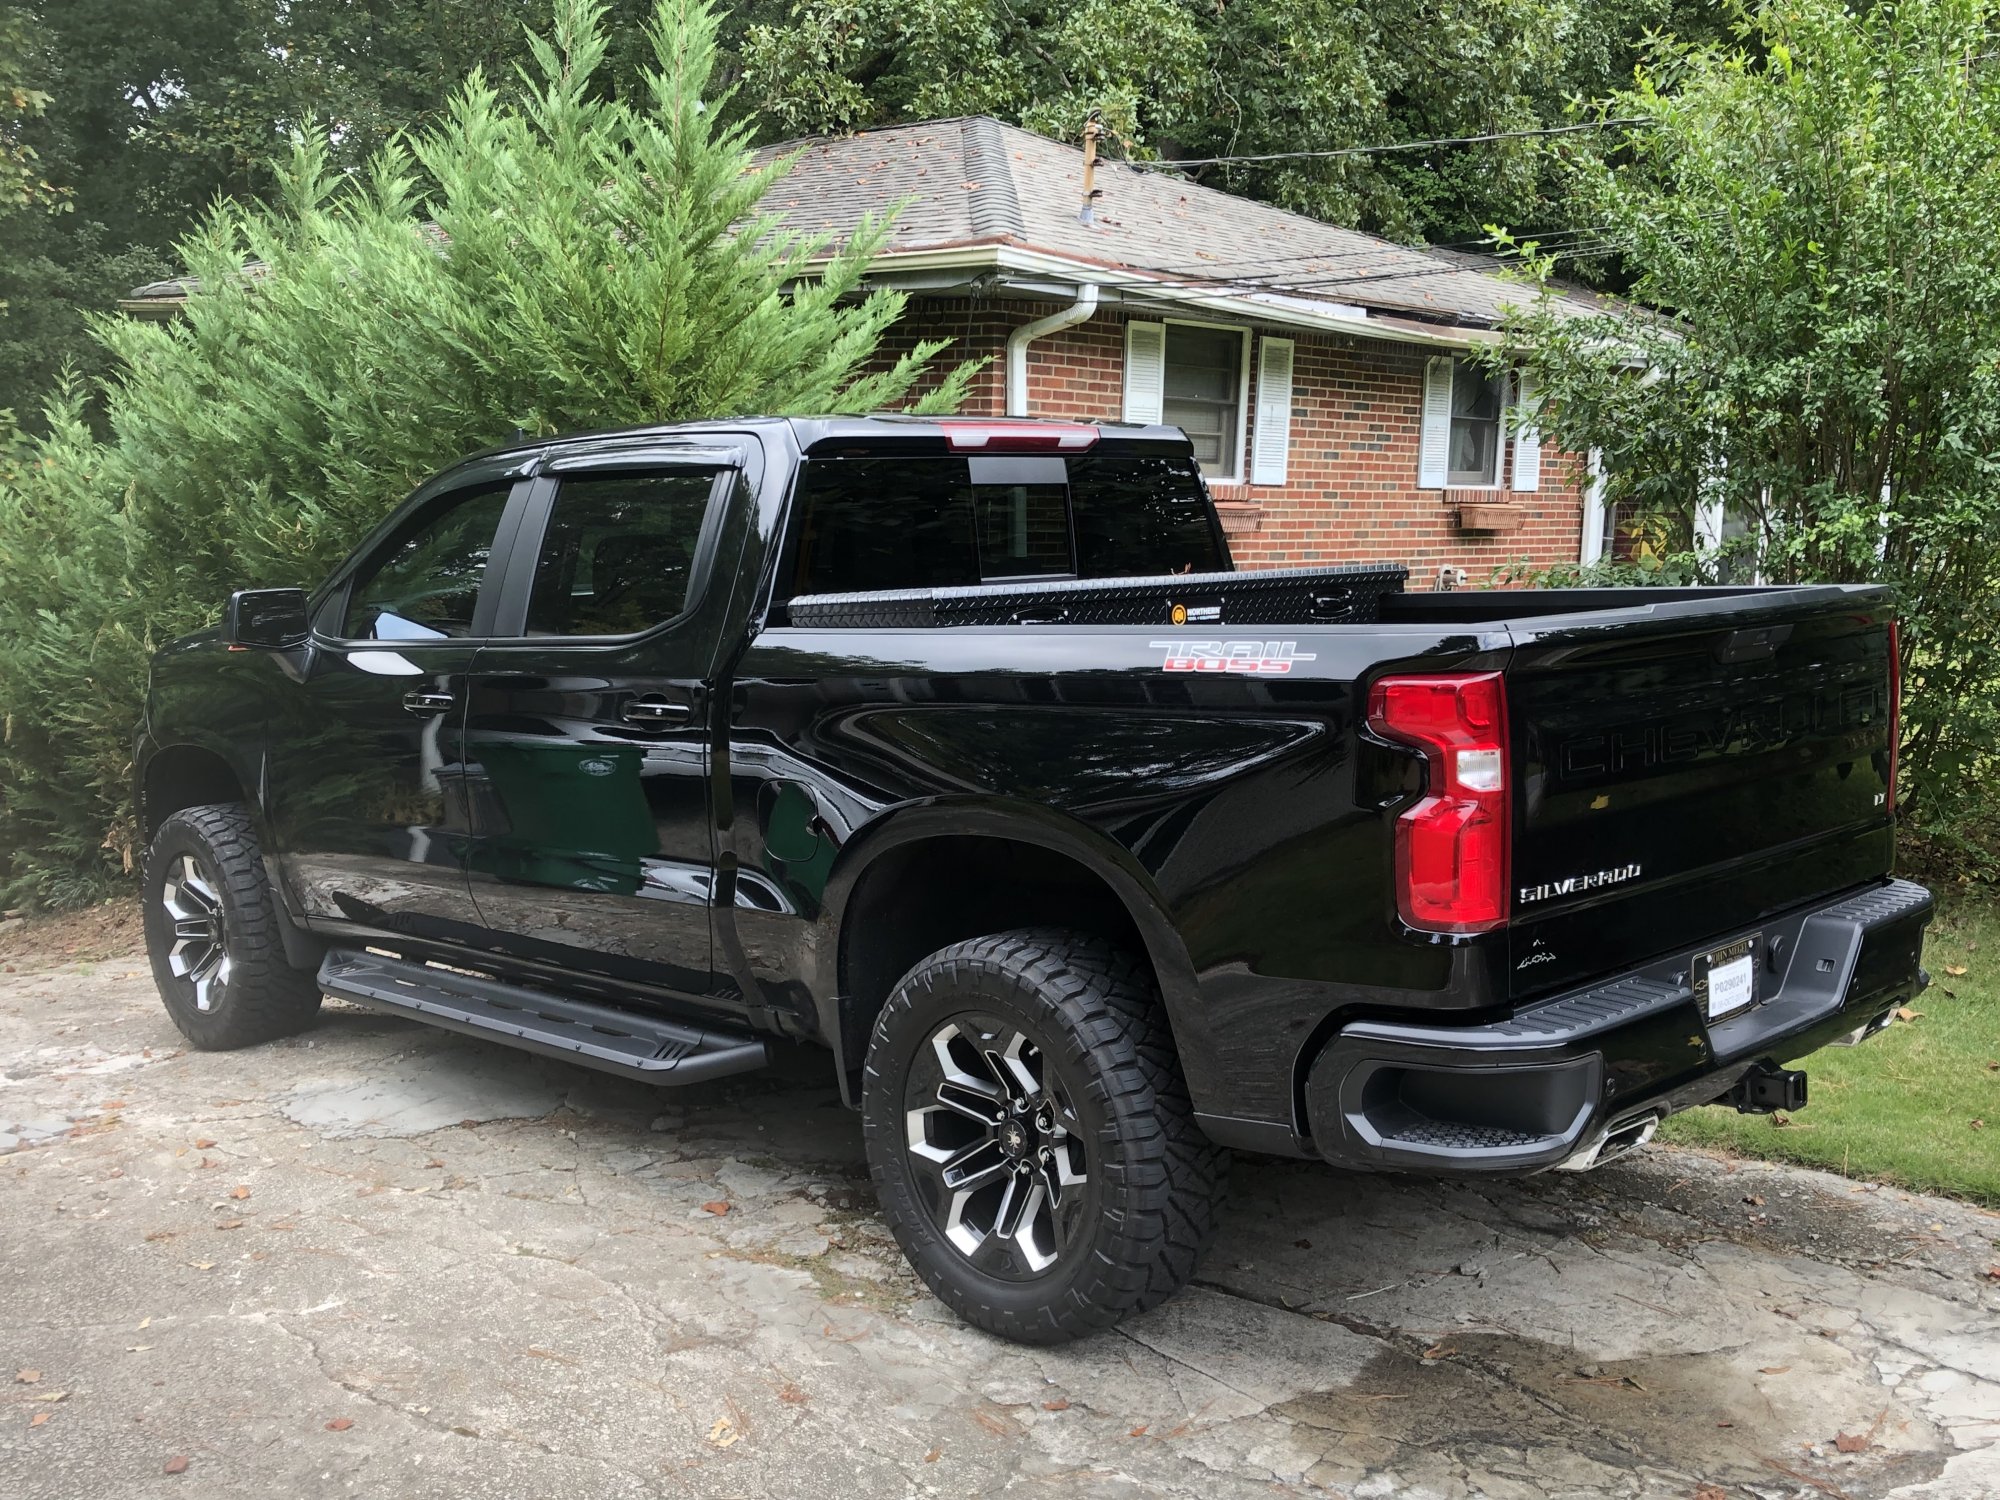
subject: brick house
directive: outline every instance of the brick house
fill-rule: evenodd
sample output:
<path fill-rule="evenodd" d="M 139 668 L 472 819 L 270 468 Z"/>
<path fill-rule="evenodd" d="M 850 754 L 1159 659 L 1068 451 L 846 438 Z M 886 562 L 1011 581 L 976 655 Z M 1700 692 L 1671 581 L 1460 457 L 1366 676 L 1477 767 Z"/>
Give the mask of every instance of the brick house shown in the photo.
<path fill-rule="evenodd" d="M 1085 215 L 1083 150 L 982 116 L 932 121 L 766 149 L 798 156 L 763 204 L 796 231 L 845 237 L 864 217 L 900 205 L 892 236 L 870 270 L 869 284 L 904 290 L 909 306 L 880 355 L 888 360 L 924 338 L 952 341 L 940 364 L 983 357 L 968 413 L 1177 423 L 1191 435 L 1240 567 L 1355 561 L 1403 562 L 1420 588 L 1449 566 L 1482 583 L 1498 568 L 1596 561 L 1605 548 L 1608 523 L 1586 459 L 1545 445 L 1514 417 L 1527 392 L 1519 376 L 1490 376 L 1465 356 L 1498 343 L 1502 311 L 1529 294 L 1476 257 L 1402 246 L 1150 170 L 1100 160 L 1090 214 Z M 178 279 L 137 288 L 120 306 L 139 316 L 172 316 L 190 287 Z"/>
<path fill-rule="evenodd" d="M 944 360 L 987 358 L 965 410 L 977 414 L 1173 422 L 1191 434 L 1241 567 L 1384 559 L 1409 565 L 1415 587 L 1456 566 L 1480 583 L 1498 566 L 1592 562 L 1604 548 L 1605 522 L 1584 458 L 1543 445 L 1509 410 L 1524 397 L 1520 377 L 1490 377 L 1465 354 L 1496 343 L 1503 308 L 1528 294 L 1473 258 L 1404 247 L 1153 171 L 1099 162 L 1091 224 L 1082 222 L 1084 155 L 1080 149 L 978 116 L 893 127 L 849 137 L 790 144 L 800 157 L 766 202 L 796 230 L 840 235 L 901 201 L 894 234 L 871 271 L 871 283 L 903 289 L 911 299 L 884 355 L 893 357 L 920 339 L 950 338 Z"/>

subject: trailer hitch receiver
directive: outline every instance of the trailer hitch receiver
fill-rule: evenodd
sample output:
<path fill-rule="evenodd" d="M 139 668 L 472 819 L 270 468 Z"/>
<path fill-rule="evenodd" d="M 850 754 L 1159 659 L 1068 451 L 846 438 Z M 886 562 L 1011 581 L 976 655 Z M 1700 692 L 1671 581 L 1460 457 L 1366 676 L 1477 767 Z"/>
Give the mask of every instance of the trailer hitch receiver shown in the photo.
<path fill-rule="evenodd" d="M 1808 1080 L 1804 1071 L 1779 1068 L 1768 1064 L 1760 1064 L 1743 1075 L 1724 1098 L 1740 1113 L 1767 1114 L 1779 1111 L 1795 1112 L 1808 1103 Z"/>

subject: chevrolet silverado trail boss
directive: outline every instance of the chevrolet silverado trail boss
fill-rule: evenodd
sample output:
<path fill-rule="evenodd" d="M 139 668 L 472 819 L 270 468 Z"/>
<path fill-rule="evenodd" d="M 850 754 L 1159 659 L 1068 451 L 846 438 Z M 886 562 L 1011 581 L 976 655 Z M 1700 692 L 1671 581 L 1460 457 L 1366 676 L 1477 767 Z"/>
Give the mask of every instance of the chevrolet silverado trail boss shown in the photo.
<path fill-rule="evenodd" d="M 680 1085 L 759 1068 L 774 1037 L 823 1045 L 861 1125 L 883 1215 L 924 1281 L 967 1321 L 1016 1340 L 1059 1342 L 1159 1302 L 1187 1282 L 1217 1223 L 1230 1149 L 1319 1158 L 1345 1168 L 1484 1175 L 1594 1165 L 1643 1142 L 1667 1113 L 1716 1101 L 1758 1111 L 1804 1103 L 1800 1056 L 1875 1031 L 1919 988 L 1929 893 L 1891 877 L 1898 685 L 1892 599 L 1876 586 L 1406 593 L 1400 568 L 1236 572 L 1186 438 L 1171 428 L 880 417 L 738 420 L 536 441 L 473 457 L 426 483 L 317 588 L 240 591 L 219 625 L 158 654 L 136 748 L 147 938 L 168 1013 L 197 1048 L 236 1048 L 308 1027 L 325 994 L 644 1081 Z"/>

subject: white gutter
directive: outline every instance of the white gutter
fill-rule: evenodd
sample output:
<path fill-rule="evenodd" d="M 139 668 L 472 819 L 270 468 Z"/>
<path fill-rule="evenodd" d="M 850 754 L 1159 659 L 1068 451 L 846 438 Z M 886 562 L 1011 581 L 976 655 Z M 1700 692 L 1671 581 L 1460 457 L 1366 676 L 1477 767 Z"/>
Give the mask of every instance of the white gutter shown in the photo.
<path fill-rule="evenodd" d="M 1425 324 L 1391 314 L 1373 317 L 1360 306 L 1262 291 L 1245 291 L 1194 284 L 1091 264 L 1021 247 L 986 244 L 888 252 L 875 258 L 870 272 L 890 276 L 902 270 L 925 271 L 956 269 L 1015 272 L 1069 282 L 1087 279 L 1123 303 L 1167 304 L 1270 324 L 1346 334 L 1394 343 L 1427 345 L 1462 350 L 1501 341 L 1498 331 Z"/>
<path fill-rule="evenodd" d="M 1072 305 L 1014 330 L 1007 340 L 1005 358 L 1005 416 L 1024 417 L 1028 415 L 1027 345 L 1037 339 L 1089 320 L 1098 308 L 1100 289 L 1094 281 L 1078 285 L 1075 301 Z"/>

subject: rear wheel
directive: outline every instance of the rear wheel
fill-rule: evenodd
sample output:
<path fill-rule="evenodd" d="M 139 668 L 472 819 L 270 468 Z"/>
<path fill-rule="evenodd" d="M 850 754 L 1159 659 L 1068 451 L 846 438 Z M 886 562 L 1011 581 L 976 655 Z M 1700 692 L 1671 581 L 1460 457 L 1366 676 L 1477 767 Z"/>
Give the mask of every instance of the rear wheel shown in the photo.
<path fill-rule="evenodd" d="M 939 1298 L 974 1325 L 1025 1343 L 1061 1343 L 1160 1302 L 1187 1283 L 1217 1224 L 1228 1156 L 1196 1127 L 1155 988 L 1139 964 L 1097 939 L 1036 929 L 961 942 L 932 955 L 904 978 L 876 1021 L 862 1094 L 869 1162 L 886 1218 L 911 1263 Z"/>
<path fill-rule="evenodd" d="M 239 804 L 214 804 L 179 810 L 163 823 L 148 852 L 144 880 L 144 920 L 152 971 L 171 1020 L 195 1047 L 214 1050 L 238 1048 L 296 1033 L 313 1024 L 322 999 L 316 977 L 291 967 L 284 952 L 277 909 L 247 810 Z"/>

